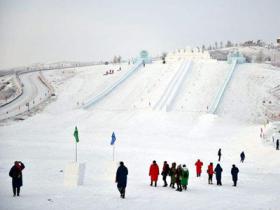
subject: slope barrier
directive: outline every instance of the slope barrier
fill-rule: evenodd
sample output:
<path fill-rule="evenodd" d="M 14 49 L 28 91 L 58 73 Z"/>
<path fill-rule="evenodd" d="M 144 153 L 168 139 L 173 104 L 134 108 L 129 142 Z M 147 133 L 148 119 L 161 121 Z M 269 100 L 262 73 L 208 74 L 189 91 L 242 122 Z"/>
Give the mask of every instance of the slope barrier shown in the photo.
<path fill-rule="evenodd" d="M 208 113 L 215 114 L 216 114 L 218 108 L 223 98 L 225 91 L 229 84 L 232 78 L 234 72 L 237 66 L 237 60 L 233 61 L 233 62 L 229 71 L 224 82 L 217 93 L 217 94 L 214 100 L 209 108 Z"/>
<path fill-rule="evenodd" d="M 122 83 L 142 66 L 142 61 L 137 63 L 131 68 L 131 69 L 118 80 L 110 86 L 94 97 L 87 100 L 82 107 L 82 108 L 86 109 L 93 106 L 94 105 L 104 98 L 113 91 Z"/>

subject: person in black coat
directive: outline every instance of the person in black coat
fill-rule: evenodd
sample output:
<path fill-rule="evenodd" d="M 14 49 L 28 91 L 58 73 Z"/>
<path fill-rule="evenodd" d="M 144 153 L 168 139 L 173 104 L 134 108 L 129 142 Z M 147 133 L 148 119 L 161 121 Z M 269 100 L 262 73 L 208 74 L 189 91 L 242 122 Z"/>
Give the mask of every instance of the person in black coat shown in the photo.
<path fill-rule="evenodd" d="M 16 161 L 15 160 L 14 165 L 10 170 L 9 175 L 12 179 L 13 196 L 19 196 L 20 194 L 20 188 L 23 184 L 22 177 L 22 171 L 25 167 L 23 163 L 20 161 Z"/>
<path fill-rule="evenodd" d="M 236 188 L 237 184 L 239 169 L 234 165 L 232 165 L 231 173 L 232 175 L 232 179 L 234 183 L 233 187 L 234 185 Z"/>
<path fill-rule="evenodd" d="M 167 187 L 168 185 L 167 180 L 166 182 L 167 175 L 168 175 L 170 170 L 169 165 L 167 162 L 168 161 L 164 161 L 163 167 L 161 175 L 163 176 L 164 186 L 162 187 Z"/>
<path fill-rule="evenodd" d="M 276 144 L 276 150 L 279 150 L 279 139 L 277 139 Z"/>
<path fill-rule="evenodd" d="M 241 154 L 240 153 L 241 162 L 243 163 L 245 159 L 245 154 L 243 150 Z"/>
<path fill-rule="evenodd" d="M 222 178 L 222 174 L 223 170 L 221 166 L 219 165 L 221 164 L 217 164 L 217 166 L 216 166 L 214 171 L 215 171 L 217 183 L 217 185 L 222 185 L 221 178 Z"/>
<path fill-rule="evenodd" d="M 120 197 L 123 198 L 125 198 L 125 191 L 127 183 L 127 180 L 128 170 L 126 166 L 123 165 L 125 164 L 121 161 L 116 173 L 116 179 L 117 187 L 120 193 Z"/>
<path fill-rule="evenodd" d="M 221 148 L 219 148 L 218 153 L 218 161 L 222 160 L 221 159 L 222 153 L 221 152 Z"/>

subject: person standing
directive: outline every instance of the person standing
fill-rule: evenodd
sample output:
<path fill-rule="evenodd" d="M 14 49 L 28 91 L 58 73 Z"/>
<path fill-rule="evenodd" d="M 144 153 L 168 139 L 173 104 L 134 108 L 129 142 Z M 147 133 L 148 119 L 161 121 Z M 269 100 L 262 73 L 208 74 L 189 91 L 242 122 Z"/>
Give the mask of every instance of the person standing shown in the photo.
<path fill-rule="evenodd" d="M 219 156 L 218 161 L 220 162 L 222 154 L 221 152 L 221 148 L 219 148 L 218 153 L 218 158 Z"/>
<path fill-rule="evenodd" d="M 243 150 L 240 155 L 241 161 L 239 161 L 243 163 L 245 159 L 245 154 Z"/>
<path fill-rule="evenodd" d="M 213 167 L 213 163 L 211 161 L 210 164 L 209 163 L 207 171 L 208 175 L 208 184 L 213 184 L 212 178 L 213 178 L 214 171 Z"/>
<path fill-rule="evenodd" d="M 170 186 L 170 187 L 175 188 L 176 179 L 175 174 L 176 176 L 176 163 L 175 162 L 173 163 L 172 164 L 169 174 L 171 179 Z"/>
<path fill-rule="evenodd" d="M 216 175 L 217 185 L 220 185 L 221 187 L 222 183 L 221 181 L 223 169 L 222 168 L 219 163 L 218 163 L 216 167 L 215 166 L 215 170 L 214 170 Z"/>
<path fill-rule="evenodd" d="M 169 173 L 170 167 L 169 169 L 169 165 L 166 160 L 165 162 L 164 160 L 164 162 L 161 175 L 163 176 L 164 186 L 162 187 L 167 187 L 168 185 L 166 180 L 167 176 Z"/>
<path fill-rule="evenodd" d="M 20 161 L 15 161 L 14 164 L 10 170 L 9 175 L 12 179 L 13 196 L 20 196 L 20 188 L 23 184 L 22 175 L 22 171 L 25 167 L 25 165 Z"/>
<path fill-rule="evenodd" d="M 181 193 L 182 189 L 181 181 L 182 175 L 182 169 L 181 165 L 177 165 L 179 166 L 177 167 L 175 175 L 176 179 L 176 183 L 177 187 L 176 191 L 180 191 Z"/>
<path fill-rule="evenodd" d="M 279 139 L 277 139 L 276 142 L 276 150 L 279 150 Z"/>
<path fill-rule="evenodd" d="M 187 190 L 189 175 L 189 171 L 185 164 L 184 164 L 182 168 L 182 176 L 181 183 L 183 190 Z"/>
<path fill-rule="evenodd" d="M 232 179 L 234 184 L 232 185 L 236 187 L 237 185 L 237 183 L 239 170 L 233 163 L 231 171 Z"/>
<path fill-rule="evenodd" d="M 153 182 L 155 183 L 155 187 L 157 186 L 157 182 L 159 173 L 159 168 L 155 160 L 154 160 L 150 167 L 149 174 L 149 175 L 151 178 L 151 182 L 150 186 L 154 185 L 153 184 Z"/>
<path fill-rule="evenodd" d="M 200 177 L 201 175 L 202 170 L 203 162 L 199 161 L 201 160 L 199 158 L 195 164 L 196 168 L 197 177 Z"/>
<path fill-rule="evenodd" d="M 127 180 L 128 170 L 127 168 L 122 161 L 121 161 L 116 173 L 116 179 L 117 187 L 120 193 L 120 197 L 124 199 L 125 197 L 125 192 L 127 184 Z"/>

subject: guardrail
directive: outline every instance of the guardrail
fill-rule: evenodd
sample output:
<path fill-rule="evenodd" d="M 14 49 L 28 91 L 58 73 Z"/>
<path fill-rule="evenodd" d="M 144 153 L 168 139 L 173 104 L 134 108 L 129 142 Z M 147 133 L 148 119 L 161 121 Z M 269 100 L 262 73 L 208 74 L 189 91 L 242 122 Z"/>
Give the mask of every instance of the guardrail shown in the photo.
<path fill-rule="evenodd" d="M 86 109 L 93 106 L 94 105 L 101 100 L 106 96 L 112 92 L 114 90 L 129 77 L 135 72 L 143 65 L 140 61 L 134 65 L 130 70 L 117 81 L 113 84 L 94 97 L 85 102 L 82 106 L 82 108 Z"/>
<path fill-rule="evenodd" d="M 232 78 L 234 72 L 237 66 L 237 60 L 234 60 L 229 71 L 225 80 L 223 84 L 220 88 L 213 102 L 209 108 L 208 113 L 215 114 L 216 114 L 218 108 L 220 103 L 221 103 L 223 97 L 226 89 L 228 85 Z"/>

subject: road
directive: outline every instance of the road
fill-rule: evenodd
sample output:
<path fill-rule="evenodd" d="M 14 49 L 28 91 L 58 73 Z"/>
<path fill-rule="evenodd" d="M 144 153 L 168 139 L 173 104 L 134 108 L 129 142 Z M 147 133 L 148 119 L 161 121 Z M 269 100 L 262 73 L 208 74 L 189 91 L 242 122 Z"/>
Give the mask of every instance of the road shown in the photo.
<path fill-rule="evenodd" d="M 29 109 L 31 109 L 39 104 L 48 97 L 49 93 L 48 92 L 48 88 L 38 79 L 39 73 L 37 72 L 32 72 L 34 73 L 30 73 L 19 75 L 20 79 L 24 85 L 23 90 L 23 94 L 18 98 L 11 103 L 1 108 L 0 109 L 0 120 L 15 116 L 26 111 L 28 111 L 28 106 L 25 105 L 29 102 Z"/>

